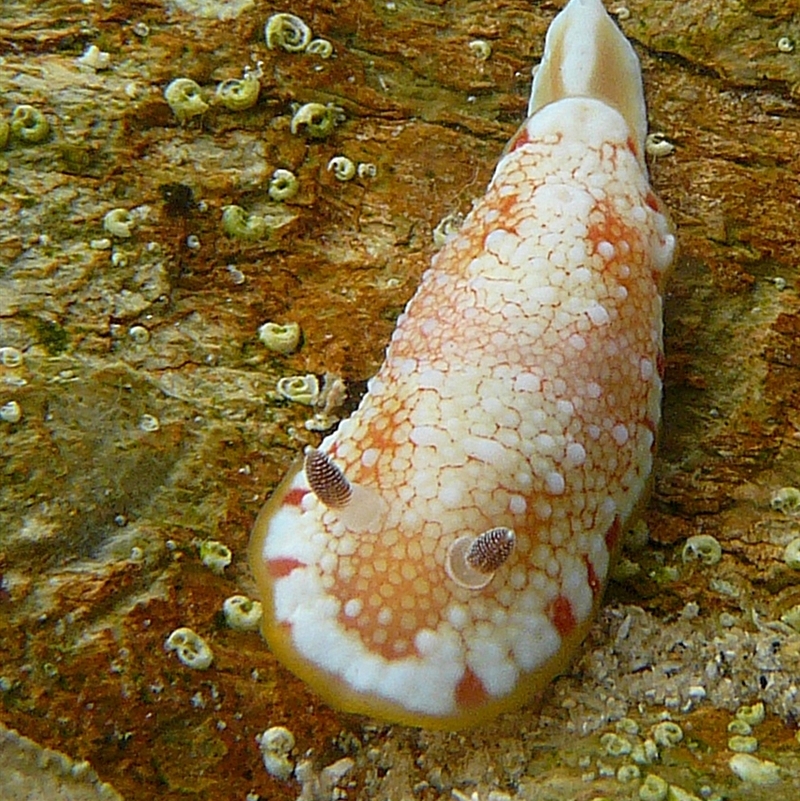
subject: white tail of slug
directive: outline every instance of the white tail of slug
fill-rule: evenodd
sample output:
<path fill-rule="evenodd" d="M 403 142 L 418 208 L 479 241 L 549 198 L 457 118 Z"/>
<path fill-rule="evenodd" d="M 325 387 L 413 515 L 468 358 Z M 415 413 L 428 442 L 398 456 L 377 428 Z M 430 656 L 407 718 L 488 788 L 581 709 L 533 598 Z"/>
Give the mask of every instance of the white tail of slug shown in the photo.
<path fill-rule="evenodd" d="M 644 168 L 644 145 L 647 128 L 646 109 L 639 60 L 629 42 L 606 13 L 600 0 L 571 0 L 550 26 L 546 38 L 543 58 L 535 72 L 528 109 L 528 116 L 548 104 L 567 97 L 588 97 L 603 101 L 621 113 L 636 141 L 638 158 Z"/>

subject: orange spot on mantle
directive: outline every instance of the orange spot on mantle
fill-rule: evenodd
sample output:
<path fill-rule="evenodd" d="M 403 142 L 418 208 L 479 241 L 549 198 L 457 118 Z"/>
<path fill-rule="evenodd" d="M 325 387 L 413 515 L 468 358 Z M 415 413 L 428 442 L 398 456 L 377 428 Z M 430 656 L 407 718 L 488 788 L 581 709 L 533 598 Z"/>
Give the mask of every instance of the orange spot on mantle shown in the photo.
<path fill-rule="evenodd" d="M 660 212 L 661 205 L 656 195 L 652 191 L 647 194 L 645 201 L 648 206 L 655 212 Z"/>
<path fill-rule="evenodd" d="M 548 611 L 549 617 L 551 621 L 562 637 L 567 637 L 576 628 L 577 622 L 574 615 L 571 602 L 564 596 L 560 594 L 551 604 Z"/>
<path fill-rule="evenodd" d="M 621 522 L 619 516 L 615 516 L 614 520 L 605 535 L 605 542 L 607 547 L 610 552 L 613 552 L 620 539 L 621 531 Z"/>
<path fill-rule="evenodd" d="M 274 578 L 282 578 L 289 575 L 292 571 L 300 567 L 305 567 L 304 563 L 296 559 L 290 558 L 281 558 L 277 559 L 272 559 L 267 561 L 267 566 L 270 576 Z"/>
<path fill-rule="evenodd" d="M 528 132 L 527 127 L 523 125 L 518 132 L 509 143 L 507 148 L 508 152 L 512 152 L 523 146 L 531 141 Z"/>
<path fill-rule="evenodd" d="M 592 592 L 595 597 L 598 595 L 601 589 L 601 583 L 596 573 L 593 565 L 588 556 L 584 556 L 584 560 L 587 568 L 587 579 Z"/>
<path fill-rule="evenodd" d="M 467 668 L 466 672 L 456 687 L 455 695 L 458 706 L 462 708 L 474 708 L 483 705 L 488 699 L 488 694 L 482 682 L 478 677 L 471 669 Z"/>
<path fill-rule="evenodd" d="M 299 506 L 308 491 L 302 488 L 295 488 L 287 492 L 283 499 L 284 505 Z"/>

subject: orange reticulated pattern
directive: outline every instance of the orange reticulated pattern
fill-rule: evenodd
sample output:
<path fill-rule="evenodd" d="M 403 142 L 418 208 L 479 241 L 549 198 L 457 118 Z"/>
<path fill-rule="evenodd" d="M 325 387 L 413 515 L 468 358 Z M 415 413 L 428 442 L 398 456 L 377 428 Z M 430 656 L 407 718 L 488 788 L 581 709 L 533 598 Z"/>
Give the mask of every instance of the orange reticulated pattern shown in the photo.
<path fill-rule="evenodd" d="M 646 487 L 660 407 L 661 315 L 659 284 L 671 244 L 664 217 L 651 206 L 649 185 L 625 139 L 572 145 L 559 135 L 521 141 L 501 162 L 486 195 L 438 255 L 397 326 L 385 362 L 355 414 L 321 445 L 354 485 L 353 504 L 376 512 L 350 519 L 306 494 L 302 473 L 295 478 L 268 533 L 265 554 L 283 569 L 273 588 L 277 622 L 290 625 L 299 660 L 309 662 L 311 680 L 329 674 L 346 685 L 350 700 L 361 695 L 426 716 L 446 718 L 514 694 L 539 672 L 551 674 L 562 650 L 584 632 L 605 582 L 619 531 Z M 500 526 L 516 532 L 516 549 L 482 590 L 467 589 L 451 580 L 444 568 L 453 539 Z M 299 628 L 315 615 L 304 593 L 329 610 L 317 623 L 322 647 Z M 429 699 L 416 685 L 434 682 Z M 301 547 L 284 533 L 290 523 Z M 293 557 L 299 567 L 285 572 Z"/>

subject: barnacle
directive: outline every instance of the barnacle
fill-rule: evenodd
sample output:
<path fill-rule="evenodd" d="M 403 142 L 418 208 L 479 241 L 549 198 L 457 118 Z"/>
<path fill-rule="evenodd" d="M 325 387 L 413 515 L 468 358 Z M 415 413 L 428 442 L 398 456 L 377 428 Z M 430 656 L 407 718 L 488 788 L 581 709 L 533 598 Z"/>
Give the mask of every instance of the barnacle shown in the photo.
<path fill-rule="evenodd" d="M 149 343 L 150 338 L 150 332 L 146 327 L 139 325 L 133 325 L 128 331 L 128 335 L 134 343 L 140 345 Z"/>
<path fill-rule="evenodd" d="M 185 78 L 177 78 L 170 83 L 164 91 L 164 96 L 171 109 L 182 124 L 192 117 L 205 113 L 209 107 L 203 99 L 200 86 L 193 80 Z"/>
<path fill-rule="evenodd" d="M 297 323 L 290 323 L 282 325 L 272 322 L 268 322 L 259 327 L 258 331 L 260 341 L 271 351 L 283 354 L 287 354 L 293 352 L 299 344 L 301 332 L 300 327 Z"/>
<path fill-rule="evenodd" d="M 50 125 L 42 112 L 31 105 L 22 104 L 15 107 L 12 113 L 10 126 L 11 132 L 15 137 L 28 144 L 39 144 L 46 140 L 50 132 Z"/>
<path fill-rule="evenodd" d="M 667 795 L 669 791 L 669 784 L 662 778 L 654 774 L 648 774 L 639 789 L 638 798 L 642 801 L 666 801 Z"/>
<path fill-rule="evenodd" d="M 375 178 L 377 175 L 377 166 L 371 162 L 363 162 L 358 164 L 357 171 L 359 177 L 363 179 L 368 178 Z"/>
<path fill-rule="evenodd" d="M 607 756 L 616 757 L 624 756 L 630 753 L 632 749 L 632 745 L 629 739 L 614 732 L 607 732 L 601 736 L 600 741 L 601 748 Z"/>
<path fill-rule="evenodd" d="M 207 669 L 213 663 L 213 653 L 205 640 L 188 627 L 180 627 L 171 633 L 164 645 L 166 651 L 176 651 L 179 659 L 186 666 L 194 669 L 203 670 Z"/>
<path fill-rule="evenodd" d="M 687 539 L 682 550 L 682 561 L 685 563 L 695 561 L 699 561 L 706 565 L 711 566 L 716 564 L 721 560 L 722 554 L 721 546 L 718 540 L 710 535 L 696 535 Z"/>
<path fill-rule="evenodd" d="M 281 378 L 277 383 L 277 390 L 282 396 L 288 400 L 310 406 L 315 405 L 319 397 L 319 384 L 316 376 L 312 374 L 302 376 L 293 376 Z"/>
<path fill-rule="evenodd" d="M 344 156 L 336 156 L 331 158 L 327 165 L 327 171 L 333 171 L 335 179 L 343 182 L 351 180 L 356 175 L 356 168 L 354 163 L 348 158 Z"/>
<path fill-rule="evenodd" d="M 752 705 L 744 705 L 739 707 L 735 713 L 735 719 L 743 721 L 752 726 L 762 724 L 765 718 L 765 708 L 764 703 L 760 701 Z"/>
<path fill-rule="evenodd" d="M 645 149 L 648 155 L 655 157 L 661 157 L 669 155 L 675 150 L 675 146 L 669 141 L 663 133 L 659 132 L 653 132 L 647 135 L 645 142 Z"/>
<path fill-rule="evenodd" d="M 322 59 L 329 59 L 333 52 L 333 46 L 329 40 L 322 38 L 317 38 L 308 43 L 306 50 L 307 54 L 315 55 Z"/>
<path fill-rule="evenodd" d="M 305 51 L 311 39 L 311 31 L 307 24 L 299 17 L 290 13 L 278 13 L 271 16 L 266 23 L 265 30 L 266 43 L 269 49 L 281 48 L 292 53 Z"/>
<path fill-rule="evenodd" d="M 200 557 L 203 564 L 216 574 L 221 575 L 226 567 L 232 562 L 232 554 L 229 548 L 221 542 L 214 540 L 206 540 L 200 543 Z"/>
<path fill-rule="evenodd" d="M 800 511 L 800 489 L 793 487 L 783 487 L 774 492 L 770 500 L 770 505 L 773 510 L 782 512 L 785 514 L 794 514 Z"/>
<path fill-rule="evenodd" d="M 343 110 L 332 104 L 324 105 L 312 102 L 303 105 L 295 111 L 291 121 L 290 128 L 293 135 L 301 132 L 311 138 L 318 139 L 326 138 L 333 130 L 338 122 L 344 119 Z"/>
<path fill-rule="evenodd" d="M 791 37 L 785 36 L 779 38 L 777 42 L 777 47 L 779 51 L 785 53 L 789 53 L 793 52 L 795 48 L 795 44 Z"/>
<path fill-rule="evenodd" d="M 646 765 L 653 764 L 659 758 L 658 748 L 655 742 L 650 738 L 646 738 L 643 742 L 635 744 L 631 754 L 631 759 L 636 763 L 640 765 Z"/>
<path fill-rule="evenodd" d="M 264 217 L 249 213 L 239 206 L 235 205 L 228 205 L 223 208 L 222 223 L 223 229 L 228 236 L 249 241 L 255 241 L 268 235 L 269 227 Z"/>
<path fill-rule="evenodd" d="M 683 732 L 680 726 L 672 721 L 663 721 L 652 727 L 652 736 L 657 745 L 664 747 L 668 747 L 676 745 L 682 741 L 684 736 Z"/>
<path fill-rule="evenodd" d="M 216 98 L 219 103 L 229 110 L 238 111 L 245 110 L 255 105 L 258 99 L 260 90 L 260 83 L 256 72 L 249 71 L 240 79 L 232 79 L 226 80 L 219 84 L 216 91 Z"/>
<path fill-rule="evenodd" d="M 0 421 L 11 423 L 19 422 L 22 416 L 21 407 L 16 401 L 9 401 L 0 408 Z"/>
<path fill-rule="evenodd" d="M 235 595 L 226 599 L 223 604 L 223 612 L 227 625 L 231 628 L 238 631 L 253 631 L 258 628 L 262 615 L 262 604 L 241 595 Z"/>
<path fill-rule="evenodd" d="M 756 737 L 749 735 L 733 735 L 728 740 L 728 746 L 729 750 L 739 753 L 754 753 L 758 748 L 758 740 Z"/>
<path fill-rule="evenodd" d="M 237 205 L 231 205 L 223 207 L 222 223 L 223 229 L 228 236 L 249 241 L 255 241 L 263 238 L 291 223 L 298 216 L 286 207 L 276 203 L 267 206 L 261 214 L 249 213 Z"/>
<path fill-rule="evenodd" d="M 154 433 L 160 429 L 160 421 L 154 415 L 148 414 L 143 414 L 139 420 L 139 429 L 147 433 Z"/>
<path fill-rule="evenodd" d="M 299 183 L 297 178 L 291 171 L 284 169 L 277 169 L 273 174 L 268 190 L 269 196 L 276 202 L 288 200 L 295 196 L 299 188 Z"/>
<path fill-rule="evenodd" d="M 617 771 L 616 776 L 619 782 L 626 783 L 638 780 L 641 776 L 641 772 L 637 765 L 621 765 Z"/>
<path fill-rule="evenodd" d="M 108 212 L 104 217 L 103 226 L 106 232 L 114 236 L 121 238 L 130 238 L 135 221 L 133 217 L 129 211 L 123 208 L 116 208 Z"/>
<path fill-rule="evenodd" d="M 275 726 L 265 731 L 257 738 L 266 770 L 274 777 L 283 780 L 288 779 L 294 769 L 294 763 L 287 757 L 295 745 L 295 738 L 289 730 L 281 726 Z"/>
<path fill-rule="evenodd" d="M 633 736 L 638 735 L 640 730 L 639 724 L 633 718 L 622 718 L 615 723 L 615 729 L 617 733 Z"/>
<path fill-rule="evenodd" d="M 21 367 L 23 360 L 23 356 L 20 350 L 11 346 L 0 347 L 0 362 L 4 367 L 11 368 Z"/>
<path fill-rule="evenodd" d="M 463 223 L 464 219 L 463 215 L 459 212 L 447 215 L 437 224 L 433 231 L 433 242 L 436 247 L 442 247 L 449 238 L 458 231 Z"/>
<path fill-rule="evenodd" d="M 469 48 L 478 61 L 485 61 L 489 59 L 492 53 L 492 48 L 490 43 L 481 39 L 477 39 L 469 42 Z"/>
<path fill-rule="evenodd" d="M 744 736 L 748 736 L 752 734 L 752 725 L 740 718 L 735 718 L 728 723 L 727 730 L 730 734 Z"/>

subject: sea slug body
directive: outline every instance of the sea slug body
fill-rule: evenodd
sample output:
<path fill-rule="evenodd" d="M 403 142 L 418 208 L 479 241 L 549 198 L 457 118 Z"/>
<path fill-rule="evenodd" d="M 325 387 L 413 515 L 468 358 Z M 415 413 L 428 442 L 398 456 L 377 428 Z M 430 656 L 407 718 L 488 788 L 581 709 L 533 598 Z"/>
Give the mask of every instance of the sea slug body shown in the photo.
<path fill-rule="evenodd" d="M 543 61 L 535 76 L 527 118 L 501 158 L 487 192 L 439 252 L 399 321 L 382 366 L 354 414 L 295 466 L 263 508 L 252 532 L 250 558 L 264 608 L 262 629 L 275 655 L 335 706 L 403 723 L 441 728 L 469 727 L 522 703 L 568 664 L 597 610 L 622 533 L 647 495 L 660 413 L 663 362 L 661 289 L 676 243 L 666 216 L 648 183 L 644 154 L 646 116 L 638 58 L 597 0 L 571 0 L 548 31 Z"/>

